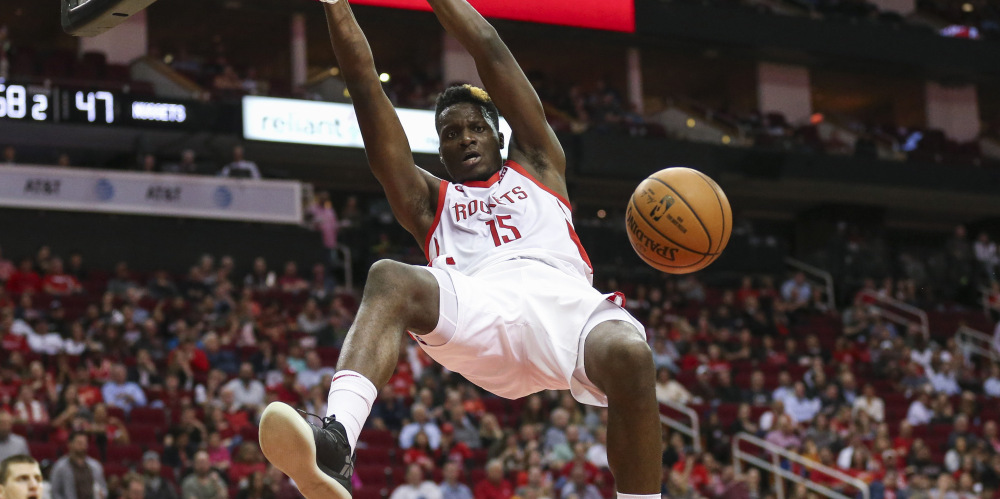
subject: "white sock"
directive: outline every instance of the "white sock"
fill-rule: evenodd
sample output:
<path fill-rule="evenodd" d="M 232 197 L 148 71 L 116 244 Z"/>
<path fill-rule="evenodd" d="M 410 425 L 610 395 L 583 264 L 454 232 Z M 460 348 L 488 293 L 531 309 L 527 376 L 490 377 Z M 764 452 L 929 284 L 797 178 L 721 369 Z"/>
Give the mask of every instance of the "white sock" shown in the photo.
<path fill-rule="evenodd" d="M 328 397 L 328 403 L 327 416 L 336 415 L 337 421 L 344 425 L 352 453 L 355 448 L 363 426 L 371 411 L 374 402 L 377 397 L 377 389 L 367 378 L 357 372 L 346 370 L 342 370 L 337 372 L 332 381 Z"/>
<path fill-rule="evenodd" d="M 617 491 L 617 499 L 660 499 L 662 495 L 658 494 L 643 495 L 625 494 Z"/>

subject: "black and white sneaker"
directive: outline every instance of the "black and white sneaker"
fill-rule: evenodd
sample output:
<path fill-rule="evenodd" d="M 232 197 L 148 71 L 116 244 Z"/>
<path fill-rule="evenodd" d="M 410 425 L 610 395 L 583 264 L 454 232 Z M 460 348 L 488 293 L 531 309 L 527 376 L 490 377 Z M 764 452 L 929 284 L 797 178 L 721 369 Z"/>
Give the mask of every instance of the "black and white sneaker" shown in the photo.
<path fill-rule="evenodd" d="M 354 461 L 343 425 L 332 417 L 322 418 L 315 416 L 322 421 L 322 427 L 310 424 L 292 407 L 280 402 L 273 402 L 262 412 L 259 431 L 261 448 L 268 460 L 292 479 L 306 499 L 350 499 L 352 490 L 351 482 L 354 466 Z"/>

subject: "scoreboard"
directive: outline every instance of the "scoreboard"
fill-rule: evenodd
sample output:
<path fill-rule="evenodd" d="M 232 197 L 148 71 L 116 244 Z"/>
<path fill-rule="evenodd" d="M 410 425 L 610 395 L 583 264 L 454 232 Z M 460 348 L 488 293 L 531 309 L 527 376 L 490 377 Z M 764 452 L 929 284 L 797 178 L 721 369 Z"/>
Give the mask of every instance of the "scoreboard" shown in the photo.
<path fill-rule="evenodd" d="M 136 127 L 150 127 L 182 130 L 200 128 L 205 128 L 210 125 L 210 114 L 204 103 L 132 95 L 121 92 L 90 88 L 47 87 L 38 85 L 24 85 L 12 82 L 0 83 L 0 121 L 9 121 L 47 123 L 64 123 L 94 125 Z"/>

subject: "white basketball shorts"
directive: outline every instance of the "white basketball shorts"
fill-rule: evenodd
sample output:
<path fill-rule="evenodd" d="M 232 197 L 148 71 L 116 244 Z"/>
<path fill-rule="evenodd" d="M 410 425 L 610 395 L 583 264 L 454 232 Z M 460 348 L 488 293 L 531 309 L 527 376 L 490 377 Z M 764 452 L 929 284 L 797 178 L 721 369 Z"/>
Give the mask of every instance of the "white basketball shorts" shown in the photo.
<path fill-rule="evenodd" d="M 426 269 L 434 275 L 440 287 L 440 313 L 437 327 L 429 334 L 414 337 L 429 356 L 448 369 L 461 374 L 482 388 L 501 397 L 516 399 L 547 389 L 558 390 L 569 389 L 579 403 L 607 407 L 607 397 L 587 378 L 584 368 L 584 343 L 589 332 L 602 322 L 616 320 L 632 324 L 645 341 L 644 327 L 625 310 L 592 287 L 581 277 L 574 277 L 538 260 L 519 258 L 492 265 L 470 276 L 462 274 L 446 265 L 447 255 L 441 255 Z"/>

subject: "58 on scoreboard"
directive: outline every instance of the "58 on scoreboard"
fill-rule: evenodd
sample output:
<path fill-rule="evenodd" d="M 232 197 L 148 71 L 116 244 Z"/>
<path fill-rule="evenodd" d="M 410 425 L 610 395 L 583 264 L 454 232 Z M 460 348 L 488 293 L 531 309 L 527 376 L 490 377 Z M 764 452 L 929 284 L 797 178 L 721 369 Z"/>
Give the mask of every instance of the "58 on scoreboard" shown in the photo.
<path fill-rule="evenodd" d="M 53 120 L 51 91 L 47 89 L 15 84 L 8 84 L 0 83 L 0 119 L 8 119 L 44 122 Z"/>

